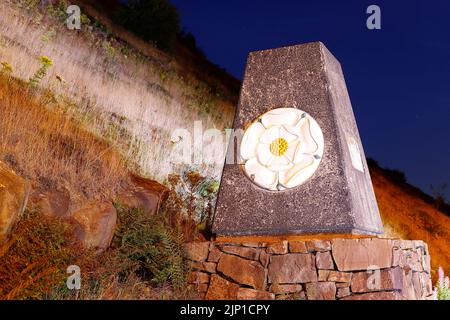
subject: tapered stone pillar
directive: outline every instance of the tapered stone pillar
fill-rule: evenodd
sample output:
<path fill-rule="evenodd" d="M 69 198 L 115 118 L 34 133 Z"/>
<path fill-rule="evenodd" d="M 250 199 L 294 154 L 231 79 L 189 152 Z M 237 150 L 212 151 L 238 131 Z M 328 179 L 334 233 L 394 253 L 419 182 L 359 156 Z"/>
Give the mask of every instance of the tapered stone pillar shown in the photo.
<path fill-rule="evenodd" d="M 382 234 L 382 225 L 364 153 L 340 64 L 320 41 L 300 45 L 253 52 L 249 54 L 237 112 L 233 126 L 235 130 L 243 129 L 245 133 L 241 141 L 231 140 L 228 151 L 236 150 L 240 154 L 239 161 L 225 164 L 214 219 L 213 232 L 220 236 L 271 235 L 329 233 Z"/>

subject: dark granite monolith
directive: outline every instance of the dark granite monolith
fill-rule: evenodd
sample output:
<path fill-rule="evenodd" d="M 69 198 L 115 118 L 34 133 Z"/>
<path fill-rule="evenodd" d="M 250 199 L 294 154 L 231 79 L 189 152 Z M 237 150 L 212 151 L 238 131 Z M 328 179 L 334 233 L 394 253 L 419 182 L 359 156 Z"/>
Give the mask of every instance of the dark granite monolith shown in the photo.
<path fill-rule="evenodd" d="M 245 128 L 262 114 L 272 109 L 282 107 L 293 107 L 303 110 L 314 118 L 322 129 L 324 140 L 324 152 L 320 165 L 312 177 L 302 185 L 291 189 L 280 191 L 269 191 L 259 187 L 246 177 L 239 163 L 225 164 L 223 172 L 213 227 L 213 232 L 220 236 L 275 235 L 330 233 L 381 234 L 383 229 L 364 153 L 340 64 L 321 42 L 315 42 L 300 45 L 253 52 L 249 55 L 239 103 L 233 129 Z M 233 140 L 228 147 L 238 150 Z"/>

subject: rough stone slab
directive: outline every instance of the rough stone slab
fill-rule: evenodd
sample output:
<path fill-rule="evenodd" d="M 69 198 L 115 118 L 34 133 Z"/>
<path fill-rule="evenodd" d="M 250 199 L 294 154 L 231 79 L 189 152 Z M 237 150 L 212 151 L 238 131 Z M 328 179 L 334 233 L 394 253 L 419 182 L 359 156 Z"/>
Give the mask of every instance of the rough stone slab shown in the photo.
<path fill-rule="evenodd" d="M 317 281 L 317 275 L 315 265 L 315 260 L 313 254 L 288 254 L 284 255 L 277 255 L 271 256 L 268 272 L 269 279 L 269 283 L 284 284 L 300 283 L 313 282 Z"/>
<path fill-rule="evenodd" d="M 340 282 L 347 283 L 351 281 L 352 277 L 352 273 L 348 272 L 341 272 L 333 270 L 334 271 L 330 271 L 327 278 L 328 281 L 336 282 Z"/>
<path fill-rule="evenodd" d="M 317 282 L 313 283 L 307 283 L 306 286 L 306 295 L 309 301 L 310 300 L 335 300 L 336 296 L 336 287 L 334 282 Z"/>
<path fill-rule="evenodd" d="M 318 252 L 316 255 L 316 265 L 318 269 L 326 269 L 330 270 L 334 269 L 334 265 L 331 254 L 330 252 Z"/>
<path fill-rule="evenodd" d="M 377 291 L 403 290 L 403 270 L 399 267 L 395 268 L 363 272 L 359 272 L 353 273 L 351 284 L 351 288 L 352 292 L 359 293 L 363 293 Z"/>
<path fill-rule="evenodd" d="M 339 271 L 347 271 L 370 270 L 388 268 L 392 266 L 393 258 L 393 245 L 392 240 L 388 239 L 369 238 L 365 239 L 336 239 L 332 240 L 332 251 L 333 257 Z"/>
<path fill-rule="evenodd" d="M 231 254 L 237 255 L 244 258 L 252 260 L 259 260 L 259 258 L 261 251 L 260 249 L 251 248 L 247 247 L 231 246 L 227 245 L 222 247 L 222 251 L 226 253 Z"/>
<path fill-rule="evenodd" d="M 270 292 L 277 294 L 282 294 L 293 293 L 302 291 L 302 286 L 299 284 L 272 284 L 269 289 Z"/>
<path fill-rule="evenodd" d="M 281 192 L 268 192 L 258 187 L 245 176 L 239 163 L 228 163 L 224 166 L 216 209 L 213 232 L 219 235 L 267 235 L 317 233 L 346 233 L 377 234 L 382 233 L 382 225 L 364 153 L 340 64 L 320 41 L 299 45 L 254 52 L 249 54 L 239 102 L 233 128 L 238 130 L 246 127 L 262 114 L 272 109 L 280 107 L 294 107 L 306 112 L 317 121 L 324 135 L 325 149 L 319 168 L 310 179 L 300 186 Z M 362 163 L 362 172 L 354 167 L 350 150 L 355 150 Z M 228 150 L 240 150 L 232 138 Z"/>
<path fill-rule="evenodd" d="M 206 261 L 208 257 L 210 245 L 210 242 L 190 242 L 185 245 L 185 247 L 186 255 L 188 259 L 195 261 Z"/>
<path fill-rule="evenodd" d="M 240 300 L 274 300 L 276 296 L 272 293 L 265 291 L 256 290 L 247 288 L 241 288 L 238 290 L 237 299 Z"/>
<path fill-rule="evenodd" d="M 261 264 L 264 268 L 267 268 L 268 265 L 270 260 L 270 255 L 264 251 L 261 251 L 260 255 L 259 260 Z"/>
<path fill-rule="evenodd" d="M 217 267 L 217 271 L 222 273 L 226 276 L 241 284 L 247 285 L 259 290 L 263 290 L 265 288 L 266 280 L 266 272 L 259 262 L 247 260 L 233 255 L 224 254 L 221 258 L 219 262 Z"/>
<path fill-rule="evenodd" d="M 331 242 L 327 240 L 314 240 L 310 241 L 307 241 L 306 244 L 307 250 L 310 252 L 320 252 L 327 251 L 331 250 Z"/>
<path fill-rule="evenodd" d="M 318 281 L 325 282 L 323 281 L 328 281 L 329 273 L 330 275 L 331 270 L 318 270 Z"/>
<path fill-rule="evenodd" d="M 280 242 L 272 243 L 268 245 L 267 246 L 267 253 L 274 254 L 286 254 L 288 251 L 288 241 L 282 241 Z"/>
<path fill-rule="evenodd" d="M 292 253 L 308 253 L 305 242 L 299 241 L 290 241 L 289 244 L 289 251 Z"/>
<path fill-rule="evenodd" d="M 239 285 L 226 280 L 219 276 L 214 273 L 211 277 L 210 285 L 205 298 L 208 300 L 237 300 L 237 294 L 239 289 Z"/>
<path fill-rule="evenodd" d="M 339 287 L 341 288 L 337 288 L 337 295 L 336 293 L 337 298 L 342 298 L 350 295 L 351 294 L 350 289 L 349 287 Z"/>

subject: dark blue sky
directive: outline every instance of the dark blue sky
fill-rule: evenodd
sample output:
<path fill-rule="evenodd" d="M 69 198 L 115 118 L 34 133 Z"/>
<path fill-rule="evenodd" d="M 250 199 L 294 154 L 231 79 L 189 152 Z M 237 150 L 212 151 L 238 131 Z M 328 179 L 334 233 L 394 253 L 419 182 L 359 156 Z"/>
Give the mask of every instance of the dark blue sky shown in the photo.
<path fill-rule="evenodd" d="M 275 1 L 239 0 L 171 0 L 181 11 L 183 26 L 195 36 L 198 44 L 212 61 L 222 66 L 238 78 L 242 79 L 247 53 L 251 51 L 318 40 L 322 41 L 341 62 L 364 146 L 366 155 L 379 161 L 381 165 L 399 169 L 405 172 L 409 181 L 430 193 L 430 184 L 440 186 L 445 182 L 450 183 L 450 0 L 412 1 L 339 1 L 335 0 L 307 1 L 281 0 Z M 366 27 L 366 8 L 372 4 L 380 5 L 382 29 L 370 31 Z M 446 189 L 446 196 L 450 200 L 450 190 Z"/>

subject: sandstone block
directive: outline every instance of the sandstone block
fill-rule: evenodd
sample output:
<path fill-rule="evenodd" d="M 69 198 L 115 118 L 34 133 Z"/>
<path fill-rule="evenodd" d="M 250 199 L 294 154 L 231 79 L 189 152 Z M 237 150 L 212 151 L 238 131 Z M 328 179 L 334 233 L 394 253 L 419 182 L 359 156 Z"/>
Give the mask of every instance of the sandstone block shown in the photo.
<path fill-rule="evenodd" d="M 224 254 L 221 258 L 218 264 L 217 270 L 238 283 L 250 286 L 256 289 L 261 290 L 265 289 L 266 281 L 266 271 L 259 262 L 247 260 L 233 255 Z"/>
<path fill-rule="evenodd" d="M 209 273 L 215 273 L 216 271 L 217 264 L 212 262 L 198 261 L 193 261 L 192 264 L 192 269 Z"/>
<path fill-rule="evenodd" d="M 336 293 L 337 298 L 341 298 L 349 296 L 351 294 L 350 289 L 349 287 L 340 287 L 342 288 L 337 288 L 337 295 Z"/>
<path fill-rule="evenodd" d="M 221 255 L 222 257 L 223 252 L 220 250 L 214 245 L 212 245 L 208 256 L 208 260 L 209 262 L 213 262 L 217 263 L 220 259 Z"/>
<path fill-rule="evenodd" d="M 222 251 L 226 253 L 237 255 L 244 258 L 257 261 L 259 258 L 261 250 L 249 247 L 231 246 L 227 245 L 222 247 Z"/>
<path fill-rule="evenodd" d="M 267 245 L 267 253 L 274 254 L 286 254 L 288 251 L 288 241 L 281 241 L 283 242 L 272 243 Z"/>
<path fill-rule="evenodd" d="M 318 252 L 316 255 L 316 265 L 318 269 L 330 269 L 328 270 L 334 269 L 334 265 L 332 257 L 330 252 L 328 251 L 326 252 Z"/>
<path fill-rule="evenodd" d="M 313 283 L 307 283 L 306 286 L 306 295 L 309 301 L 310 300 L 335 300 L 336 294 L 336 287 L 334 282 L 317 282 Z"/>
<path fill-rule="evenodd" d="M 351 284 L 351 288 L 352 292 L 357 293 L 361 293 L 377 291 L 399 290 L 403 290 L 403 270 L 399 267 L 394 268 L 364 272 L 358 272 L 354 273 L 352 279 Z"/>
<path fill-rule="evenodd" d="M 277 294 L 282 294 L 293 293 L 302 291 L 302 286 L 299 284 L 272 284 L 269 289 L 269 291 L 274 293 Z"/>
<path fill-rule="evenodd" d="M 237 299 L 240 300 L 274 300 L 276 296 L 272 293 L 265 291 L 256 290 L 247 288 L 239 288 L 237 295 Z"/>
<path fill-rule="evenodd" d="M 339 271 L 346 271 L 369 270 L 388 268 L 392 266 L 392 255 L 393 245 L 392 240 L 388 239 L 369 238 L 365 239 L 336 239 L 332 240 L 332 251 L 333 257 Z"/>
<path fill-rule="evenodd" d="M 210 279 L 210 275 L 208 273 L 200 272 L 191 272 L 188 279 L 188 283 L 197 284 L 202 284 L 209 283 Z"/>
<path fill-rule="evenodd" d="M 328 275 L 327 281 L 338 282 L 340 282 L 347 283 L 351 281 L 352 277 L 352 273 L 348 272 L 344 272 L 336 271 L 332 270 Z"/>
<path fill-rule="evenodd" d="M 96 248 L 102 251 L 109 247 L 110 244 L 114 235 L 117 219 L 117 213 L 115 207 L 110 203 L 106 202 L 100 203 L 96 202 L 92 202 L 81 209 L 76 211 L 72 214 L 72 218 L 77 222 L 79 226 L 76 231 L 76 237 L 85 247 L 92 248 Z"/>
<path fill-rule="evenodd" d="M 305 242 L 299 241 L 292 241 L 290 242 L 289 243 L 289 251 L 292 253 L 308 253 Z"/>
<path fill-rule="evenodd" d="M 307 241 L 306 244 L 307 250 L 310 252 L 316 252 L 327 251 L 331 250 L 331 242 L 326 240 L 314 240 L 310 241 Z"/>
<path fill-rule="evenodd" d="M 210 245 L 210 242 L 190 242 L 185 245 L 186 257 L 191 260 L 196 261 L 206 261 L 208 257 Z"/>
<path fill-rule="evenodd" d="M 237 294 L 239 289 L 239 285 L 226 280 L 223 278 L 215 274 L 212 274 L 210 284 L 205 298 L 208 300 L 237 300 Z"/>
<path fill-rule="evenodd" d="M 317 281 L 317 275 L 315 267 L 315 260 L 313 254 L 288 254 L 284 255 L 276 255 L 271 257 L 269 267 L 269 283 L 285 284 L 313 282 Z"/>

